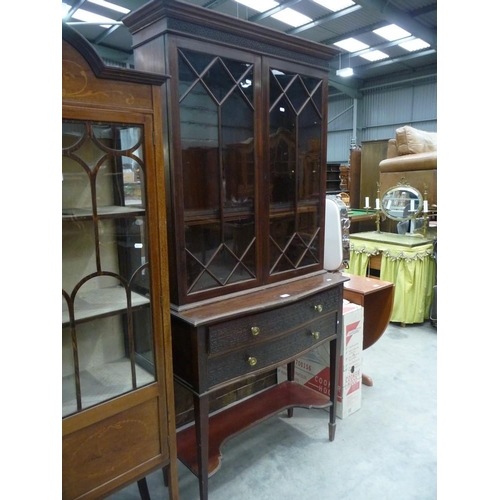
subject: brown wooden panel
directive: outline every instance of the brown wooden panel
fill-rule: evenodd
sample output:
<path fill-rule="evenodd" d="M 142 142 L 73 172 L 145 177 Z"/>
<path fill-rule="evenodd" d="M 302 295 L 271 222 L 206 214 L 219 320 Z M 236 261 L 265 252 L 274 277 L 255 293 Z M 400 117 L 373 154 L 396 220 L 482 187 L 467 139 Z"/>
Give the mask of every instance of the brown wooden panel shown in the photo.
<path fill-rule="evenodd" d="M 361 163 L 359 203 L 362 206 L 354 208 L 364 208 L 365 202 L 365 197 L 369 197 L 371 208 L 375 208 L 375 201 L 377 194 L 377 184 L 380 180 L 379 162 L 387 158 L 388 139 L 367 141 L 362 143 L 361 156 Z"/>
<path fill-rule="evenodd" d="M 71 499 L 78 498 L 123 474 L 160 455 L 160 438 L 158 401 L 154 399 L 65 436 L 62 441 L 62 453 L 63 499 Z"/>
<path fill-rule="evenodd" d="M 130 82 L 122 82 L 95 78 L 94 74 L 83 57 L 70 45 L 63 42 L 62 51 L 62 98 L 63 102 L 79 103 L 101 107 L 112 107 L 142 110 L 151 110 L 153 105 L 151 88 L 145 85 L 140 85 Z"/>

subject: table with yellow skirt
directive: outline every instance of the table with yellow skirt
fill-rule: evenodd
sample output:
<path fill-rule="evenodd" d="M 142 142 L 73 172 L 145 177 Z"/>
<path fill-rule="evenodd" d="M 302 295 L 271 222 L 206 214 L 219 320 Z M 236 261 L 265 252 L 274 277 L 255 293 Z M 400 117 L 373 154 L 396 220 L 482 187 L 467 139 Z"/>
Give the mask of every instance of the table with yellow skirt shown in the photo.
<path fill-rule="evenodd" d="M 371 232 L 355 233 L 350 235 L 350 256 L 349 269 L 343 269 L 343 273 L 361 276 L 371 276 L 371 269 L 380 269 L 380 280 L 394 283 L 394 304 L 390 321 L 405 324 L 421 323 L 428 319 L 433 296 L 433 287 L 436 281 L 436 265 L 434 257 L 434 240 L 417 235 L 405 235 L 372 231 Z"/>

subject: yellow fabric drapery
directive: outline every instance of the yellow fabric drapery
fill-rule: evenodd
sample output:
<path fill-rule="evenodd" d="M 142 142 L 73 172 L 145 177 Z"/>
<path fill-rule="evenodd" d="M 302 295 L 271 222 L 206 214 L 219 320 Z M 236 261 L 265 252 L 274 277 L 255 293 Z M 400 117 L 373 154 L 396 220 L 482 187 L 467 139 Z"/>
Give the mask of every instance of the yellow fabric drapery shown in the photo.
<path fill-rule="evenodd" d="M 399 322 L 407 324 L 420 323 L 429 318 L 429 314 L 432 301 L 433 287 L 436 280 L 436 267 L 433 255 L 433 243 L 428 241 L 419 245 L 415 239 L 407 240 L 408 236 L 390 234 L 386 237 L 381 233 L 367 233 L 367 239 L 363 238 L 363 233 L 350 236 L 351 244 L 349 268 L 344 270 L 345 273 L 363 276 L 367 275 L 370 257 L 381 254 L 380 279 L 394 283 L 395 287 L 394 305 L 391 317 L 391 322 Z M 400 240 L 402 244 L 393 243 L 398 240 L 397 236 L 402 236 Z M 391 240 L 389 242 L 383 241 L 385 239 Z M 410 242 L 411 246 L 404 244 Z"/>

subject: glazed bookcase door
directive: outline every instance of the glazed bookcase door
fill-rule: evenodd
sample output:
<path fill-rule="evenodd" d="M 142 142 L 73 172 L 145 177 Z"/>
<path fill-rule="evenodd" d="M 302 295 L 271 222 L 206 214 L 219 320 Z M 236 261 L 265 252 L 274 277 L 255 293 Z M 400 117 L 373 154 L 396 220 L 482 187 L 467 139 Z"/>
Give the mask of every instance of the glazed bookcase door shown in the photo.
<path fill-rule="evenodd" d="M 247 52 L 173 37 L 170 41 L 171 100 L 176 104 L 169 109 L 174 148 L 170 179 L 177 198 L 175 211 L 177 266 L 170 274 L 177 274 L 180 305 L 247 289 L 322 269 L 322 216 L 324 205 L 325 174 L 322 157 L 324 145 L 325 82 L 323 73 L 303 66 L 251 54 Z"/>
<path fill-rule="evenodd" d="M 308 73 L 303 67 L 267 60 L 264 69 L 267 73 L 269 85 L 268 104 L 268 145 L 266 149 L 268 156 L 264 163 L 269 169 L 269 237 L 268 243 L 269 273 L 269 281 L 282 280 L 284 275 L 302 273 L 319 269 L 322 261 L 322 225 L 324 178 L 323 164 L 321 156 L 324 124 L 324 80 L 320 75 Z"/>
<path fill-rule="evenodd" d="M 254 56 L 232 50 L 221 51 L 220 47 L 190 43 L 188 47 L 180 41 L 173 52 L 173 73 L 178 75 L 176 92 L 179 126 L 176 130 L 180 153 L 176 158 L 177 169 L 173 177 L 177 192 L 183 195 L 176 223 L 184 229 L 177 233 L 181 269 L 186 269 L 179 287 L 186 296 L 197 297 L 219 294 L 222 289 L 237 289 L 259 281 L 258 232 L 257 212 L 258 208 L 257 151 L 254 129 L 258 114 L 255 92 L 255 78 L 258 62 Z"/>
<path fill-rule="evenodd" d="M 63 299 L 62 303 L 63 351 L 63 417 L 76 413 L 156 381 L 151 315 L 148 222 L 145 183 L 144 152 L 144 126 L 91 120 L 62 120 L 62 260 Z"/>

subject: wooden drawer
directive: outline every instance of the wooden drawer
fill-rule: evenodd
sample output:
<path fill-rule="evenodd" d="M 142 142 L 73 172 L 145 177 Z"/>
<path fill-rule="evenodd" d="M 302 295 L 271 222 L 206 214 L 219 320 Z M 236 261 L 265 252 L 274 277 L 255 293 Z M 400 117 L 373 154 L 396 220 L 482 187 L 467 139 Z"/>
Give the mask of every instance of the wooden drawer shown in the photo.
<path fill-rule="evenodd" d="M 241 376 L 247 375 L 255 371 L 278 364 L 322 343 L 327 339 L 332 340 L 336 335 L 336 324 L 338 315 L 334 312 L 329 314 L 322 314 L 320 318 L 303 325 L 287 334 L 270 338 L 267 342 L 251 343 L 240 349 L 224 354 L 208 357 L 207 367 L 209 386 L 213 387 L 219 384 Z M 253 366 L 249 363 L 249 358 L 253 358 L 257 361 Z M 275 311 L 276 316 L 281 319 L 281 314 Z M 313 337 L 314 332 L 318 332 L 318 338 Z"/>
<path fill-rule="evenodd" d="M 341 296 L 337 289 L 332 289 L 317 294 L 302 301 L 277 308 L 272 310 L 217 324 L 208 328 L 208 354 L 212 355 L 231 350 L 235 348 L 265 342 L 277 336 L 285 334 L 324 316 L 340 310 L 341 304 Z"/>

